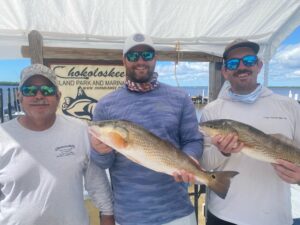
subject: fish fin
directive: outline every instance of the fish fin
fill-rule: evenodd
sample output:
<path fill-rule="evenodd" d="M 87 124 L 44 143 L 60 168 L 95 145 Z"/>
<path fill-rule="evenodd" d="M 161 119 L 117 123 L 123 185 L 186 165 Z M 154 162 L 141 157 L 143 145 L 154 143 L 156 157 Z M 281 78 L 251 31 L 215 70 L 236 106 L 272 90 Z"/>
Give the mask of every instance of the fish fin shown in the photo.
<path fill-rule="evenodd" d="M 113 142 L 115 148 L 118 148 L 123 149 L 127 147 L 128 146 L 128 142 L 119 134 L 115 132 L 110 132 L 109 134 L 111 138 L 111 139 Z"/>
<path fill-rule="evenodd" d="M 128 140 L 129 136 L 129 132 L 128 129 L 124 128 L 126 127 L 116 125 L 115 128 L 116 131 L 118 132 L 119 136 L 126 140 Z"/>
<path fill-rule="evenodd" d="M 203 169 L 198 162 L 194 157 L 189 156 L 189 162 L 195 166 L 198 170 L 203 171 Z"/>
<path fill-rule="evenodd" d="M 230 179 L 239 174 L 238 172 L 234 171 L 216 171 L 214 172 L 209 172 L 210 176 L 209 182 L 208 183 L 208 187 L 217 194 L 220 198 L 225 199 L 226 196 L 230 186 Z"/>
<path fill-rule="evenodd" d="M 300 143 L 296 142 L 296 141 L 289 138 L 282 134 L 277 133 L 275 134 L 271 134 L 269 135 L 281 141 L 293 146 L 297 149 L 300 145 Z"/>

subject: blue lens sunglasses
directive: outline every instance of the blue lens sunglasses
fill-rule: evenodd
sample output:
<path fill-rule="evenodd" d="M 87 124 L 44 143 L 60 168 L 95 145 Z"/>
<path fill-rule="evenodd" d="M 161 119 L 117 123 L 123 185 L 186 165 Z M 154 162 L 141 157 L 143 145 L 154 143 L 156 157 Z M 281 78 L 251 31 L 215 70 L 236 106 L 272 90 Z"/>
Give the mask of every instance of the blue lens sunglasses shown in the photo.
<path fill-rule="evenodd" d="M 131 51 L 127 53 L 126 52 L 126 57 L 129 62 L 137 62 L 141 56 L 144 61 L 149 61 L 153 60 L 153 59 L 155 56 L 155 52 L 152 50 L 148 50 L 144 51 Z"/>
<path fill-rule="evenodd" d="M 56 95 L 56 88 L 55 86 L 41 85 L 40 86 L 36 85 L 25 85 L 21 87 L 21 92 L 23 96 L 36 96 L 38 91 L 40 91 L 43 96 L 52 96 Z"/>
<path fill-rule="evenodd" d="M 254 66 L 257 63 L 258 59 L 256 55 L 247 55 L 242 58 L 233 58 L 229 59 L 224 62 L 225 66 L 228 70 L 235 70 L 239 67 L 241 60 L 245 66 L 250 67 Z"/>

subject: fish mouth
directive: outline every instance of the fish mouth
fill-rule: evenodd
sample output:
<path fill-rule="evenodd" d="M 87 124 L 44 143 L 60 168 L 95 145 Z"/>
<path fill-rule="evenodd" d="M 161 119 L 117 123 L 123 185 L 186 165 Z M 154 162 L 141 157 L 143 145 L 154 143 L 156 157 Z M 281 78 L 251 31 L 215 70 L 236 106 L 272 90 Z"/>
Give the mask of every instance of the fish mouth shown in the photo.
<path fill-rule="evenodd" d="M 89 128 L 88 126 L 88 133 L 94 137 L 97 138 L 99 138 L 99 134 L 96 133 L 98 132 L 96 132 L 94 127 L 90 126 Z"/>
<path fill-rule="evenodd" d="M 208 135 L 207 132 L 206 128 L 200 125 L 198 127 L 198 131 L 202 133 L 204 135 Z"/>

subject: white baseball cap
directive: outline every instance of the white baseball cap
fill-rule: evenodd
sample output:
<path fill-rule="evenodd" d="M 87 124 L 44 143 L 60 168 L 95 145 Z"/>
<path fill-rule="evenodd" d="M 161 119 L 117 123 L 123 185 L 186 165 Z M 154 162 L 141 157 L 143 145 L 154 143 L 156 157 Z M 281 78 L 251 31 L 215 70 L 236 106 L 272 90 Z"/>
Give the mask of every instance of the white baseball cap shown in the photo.
<path fill-rule="evenodd" d="M 139 33 L 137 33 L 132 35 L 127 38 L 124 44 L 123 52 L 123 56 L 132 48 L 139 45 L 144 45 L 148 46 L 154 50 L 155 50 L 153 42 L 150 36 Z"/>

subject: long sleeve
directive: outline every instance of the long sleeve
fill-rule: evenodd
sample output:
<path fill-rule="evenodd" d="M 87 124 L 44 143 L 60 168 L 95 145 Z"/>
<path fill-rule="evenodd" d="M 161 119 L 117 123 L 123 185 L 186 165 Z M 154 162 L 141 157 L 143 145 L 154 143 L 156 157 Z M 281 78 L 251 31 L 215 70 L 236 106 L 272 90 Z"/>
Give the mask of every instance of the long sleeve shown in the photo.
<path fill-rule="evenodd" d="M 93 149 L 91 149 L 90 156 L 99 167 L 103 169 L 107 169 L 110 168 L 113 163 L 115 156 L 114 149 L 113 151 L 109 153 L 103 154 L 97 152 Z"/>
<path fill-rule="evenodd" d="M 181 149 L 187 154 L 195 158 L 196 159 L 200 159 L 202 155 L 203 151 L 203 139 L 202 135 L 198 130 L 198 124 L 194 106 L 192 102 L 188 96 L 186 96 L 180 121 L 180 137 Z"/>
<path fill-rule="evenodd" d="M 100 211 L 103 215 L 113 215 L 113 214 L 112 191 L 110 186 L 106 172 L 102 169 L 97 166 L 93 160 L 90 160 L 86 169 L 84 179 L 85 177 L 85 187 L 91 199 L 95 205 Z"/>
<path fill-rule="evenodd" d="M 294 102 L 295 108 L 294 107 L 295 118 L 294 116 L 295 120 L 295 126 L 294 139 L 296 143 L 300 144 L 300 106 L 296 101 Z"/>
<path fill-rule="evenodd" d="M 229 158 L 220 153 L 220 152 L 217 148 L 217 147 L 212 144 L 211 141 L 210 137 L 206 136 L 204 136 L 204 148 L 201 160 L 201 166 L 207 170 L 213 170 L 217 168 L 225 162 L 225 161 Z M 202 111 L 202 115 L 200 119 L 200 122 L 204 122 L 210 120 L 210 118 L 207 111 L 205 109 Z"/>

